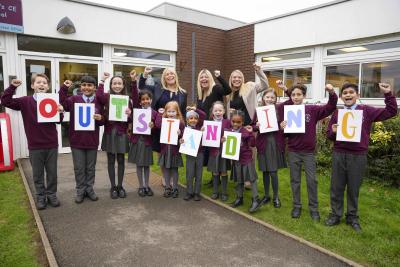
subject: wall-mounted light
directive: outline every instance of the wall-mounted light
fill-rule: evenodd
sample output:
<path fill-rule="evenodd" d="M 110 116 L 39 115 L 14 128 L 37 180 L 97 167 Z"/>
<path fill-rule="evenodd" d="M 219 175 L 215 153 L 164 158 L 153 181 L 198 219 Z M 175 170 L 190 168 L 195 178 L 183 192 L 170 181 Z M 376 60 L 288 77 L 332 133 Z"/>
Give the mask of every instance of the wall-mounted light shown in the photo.
<path fill-rule="evenodd" d="M 127 53 L 125 52 L 114 52 L 114 55 L 119 57 L 123 57 L 127 56 Z"/>
<path fill-rule="evenodd" d="M 71 34 L 76 32 L 76 31 L 75 27 L 73 23 L 68 17 L 63 17 L 65 18 L 61 19 L 57 26 L 57 31 L 64 34 Z"/>

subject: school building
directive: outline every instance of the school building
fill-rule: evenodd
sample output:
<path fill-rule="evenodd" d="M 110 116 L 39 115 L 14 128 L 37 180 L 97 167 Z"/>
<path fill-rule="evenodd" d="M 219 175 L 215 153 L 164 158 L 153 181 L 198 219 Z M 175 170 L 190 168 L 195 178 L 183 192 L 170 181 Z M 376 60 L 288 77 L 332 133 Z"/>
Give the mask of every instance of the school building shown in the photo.
<path fill-rule="evenodd" d="M 51 78 L 51 90 L 56 93 L 66 78 L 77 82 L 82 75 L 90 75 L 99 80 L 104 71 L 125 76 L 128 80 L 130 70 L 134 69 L 141 72 L 147 64 L 153 66 L 155 79 L 159 78 L 163 68 L 171 66 L 176 68 L 182 87 L 188 91 L 188 104 L 194 103 L 196 96 L 196 81 L 198 72 L 204 67 L 212 70 L 219 69 L 227 80 L 234 69 L 242 69 L 246 81 L 255 79 L 252 63 L 256 61 L 261 63 L 273 88 L 277 79 L 282 79 L 288 86 L 295 82 L 302 82 L 308 86 L 307 103 L 327 102 L 323 84 L 331 83 L 338 88 L 346 81 L 359 84 L 362 103 L 380 106 L 384 105 L 383 96 L 376 85 L 380 81 L 390 82 L 395 89 L 395 94 L 400 98 L 400 22 L 398 18 L 400 0 L 341 0 L 252 23 L 247 23 L 167 3 L 162 4 L 147 12 L 140 12 L 77 0 L 0 0 L 0 91 L 7 87 L 13 75 L 24 81 L 15 96 L 31 95 L 30 78 L 33 73 L 45 73 Z M 28 157 L 28 150 L 22 120 L 18 112 L 7 109 L 12 121 L 14 158 Z M 70 153 L 67 131 L 69 118 L 67 114 L 63 123 L 58 125 L 60 153 Z"/>

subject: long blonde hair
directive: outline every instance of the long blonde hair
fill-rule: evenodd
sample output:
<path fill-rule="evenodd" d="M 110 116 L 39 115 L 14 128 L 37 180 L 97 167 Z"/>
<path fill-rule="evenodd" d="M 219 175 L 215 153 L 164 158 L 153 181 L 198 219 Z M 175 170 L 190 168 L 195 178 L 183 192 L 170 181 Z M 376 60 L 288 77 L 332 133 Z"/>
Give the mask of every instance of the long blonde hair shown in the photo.
<path fill-rule="evenodd" d="M 177 73 L 175 69 L 170 67 L 168 67 L 164 69 L 161 77 L 161 83 L 163 88 L 166 89 L 167 87 L 167 85 L 165 79 L 166 76 L 169 71 L 174 73 L 175 77 L 175 89 L 178 91 L 182 91 L 180 92 L 186 93 L 186 91 L 182 88 L 180 86 L 178 77 Z"/>
<path fill-rule="evenodd" d="M 174 108 L 177 113 L 177 117 L 182 123 L 184 122 L 182 113 L 181 113 L 179 105 L 177 101 L 169 101 L 165 106 L 164 110 L 164 114 L 162 116 L 163 118 L 167 118 L 167 110 L 170 108 Z"/>
<path fill-rule="evenodd" d="M 245 84 L 244 77 L 243 73 L 239 70 L 233 70 L 231 74 L 229 80 L 229 85 L 232 89 L 233 88 L 232 79 L 233 81 L 233 76 L 236 72 L 237 73 L 241 76 L 242 82 L 242 83 L 239 89 L 239 95 L 242 97 L 246 96 L 251 90 L 251 88 L 252 88 L 250 84 L 249 85 Z M 231 94 L 230 95 L 230 100 L 231 98 L 232 100 L 234 91 L 232 90 Z"/>
<path fill-rule="evenodd" d="M 211 92 L 213 87 L 215 86 L 215 82 L 213 77 L 211 73 L 208 69 L 203 69 L 199 72 L 197 80 L 197 86 L 198 98 L 204 102 L 205 98 L 209 96 Z M 204 95 L 203 96 L 203 91 L 200 84 L 200 76 L 205 73 L 209 81 L 209 86 Z"/>

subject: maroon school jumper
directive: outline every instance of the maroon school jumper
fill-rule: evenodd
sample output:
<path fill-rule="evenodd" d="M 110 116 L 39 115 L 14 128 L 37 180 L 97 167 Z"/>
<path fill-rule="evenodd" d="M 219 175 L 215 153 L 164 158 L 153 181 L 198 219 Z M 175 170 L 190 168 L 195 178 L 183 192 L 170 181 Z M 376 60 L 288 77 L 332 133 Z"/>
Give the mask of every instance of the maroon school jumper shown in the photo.
<path fill-rule="evenodd" d="M 385 100 L 386 108 L 377 108 L 367 105 L 357 105 L 355 110 L 363 110 L 361 137 L 360 142 L 350 142 L 336 141 L 336 134 L 332 130 L 332 124 L 337 124 L 338 114 L 337 109 L 333 114 L 328 126 L 327 133 L 327 137 L 332 140 L 335 141 L 334 144 L 333 150 L 337 152 L 355 154 L 367 154 L 368 151 L 369 139 L 372 123 L 374 122 L 386 120 L 393 117 L 397 114 L 397 105 L 396 98 L 390 92 L 385 95 Z"/>
<path fill-rule="evenodd" d="M 38 123 L 37 114 L 37 103 L 33 96 L 25 96 L 17 98 L 12 97 L 14 94 L 17 87 L 10 85 L 4 92 L 1 98 L 1 103 L 6 107 L 15 110 L 20 110 L 23 120 L 29 150 L 42 149 L 49 149 L 58 148 L 58 135 L 55 122 L 42 123 Z M 62 113 L 59 118 L 62 120 Z"/>
<path fill-rule="evenodd" d="M 70 112 L 70 117 L 69 134 L 70 144 L 71 148 L 82 149 L 97 149 L 99 145 L 99 126 L 104 125 L 104 115 L 101 121 L 95 120 L 95 131 L 75 131 L 74 120 L 75 115 L 74 112 L 74 103 L 85 103 L 82 95 L 76 95 L 69 97 L 67 96 L 68 88 L 67 86 L 63 85 L 60 89 L 59 93 L 60 97 L 60 101 L 63 106 L 65 111 Z M 100 104 L 96 97 L 95 97 L 92 103 L 96 104 L 95 105 L 95 114 L 103 115 L 103 105 Z"/>
<path fill-rule="evenodd" d="M 250 132 L 243 127 L 239 130 L 239 133 L 241 133 L 241 142 L 238 162 L 242 165 L 246 165 L 252 162 L 253 161 L 252 152 L 252 148 L 250 148 L 255 146 L 255 138 L 252 132 Z M 232 132 L 236 132 L 234 129 L 230 128 L 226 130 Z"/>
<path fill-rule="evenodd" d="M 293 133 L 287 134 L 288 138 L 288 150 L 292 152 L 297 152 L 314 153 L 316 144 L 316 125 L 318 121 L 328 116 L 335 111 L 338 98 L 336 94 L 332 93 L 333 94 L 329 94 L 329 100 L 327 104 L 322 106 L 318 105 L 305 105 L 305 133 Z"/>

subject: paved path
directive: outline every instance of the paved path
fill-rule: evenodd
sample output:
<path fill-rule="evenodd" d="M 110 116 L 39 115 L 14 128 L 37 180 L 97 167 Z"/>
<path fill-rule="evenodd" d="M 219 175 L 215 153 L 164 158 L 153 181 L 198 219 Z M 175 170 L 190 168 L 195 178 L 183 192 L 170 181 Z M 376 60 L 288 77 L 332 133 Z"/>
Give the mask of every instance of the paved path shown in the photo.
<path fill-rule="evenodd" d="M 156 196 L 141 198 L 136 194 L 136 175 L 131 164 L 127 164 L 125 187 L 129 196 L 125 199 L 112 200 L 109 196 L 109 184 L 106 166 L 106 155 L 99 151 L 97 164 L 95 189 L 100 199 L 96 203 L 88 200 L 79 205 L 74 203 L 74 189 L 75 185 L 71 154 L 60 155 L 58 172 L 59 178 L 58 195 L 62 204 L 59 208 L 49 208 L 39 212 L 57 260 L 60 266 L 262 266 L 344 266 L 345 264 L 312 248 L 270 230 L 206 200 L 186 202 L 182 200 L 182 195 L 177 199 L 165 199 L 162 195 L 162 190 L 159 179 L 155 176 L 150 179 Z M 32 191 L 32 174 L 29 160 L 23 160 L 22 165 Z"/>

